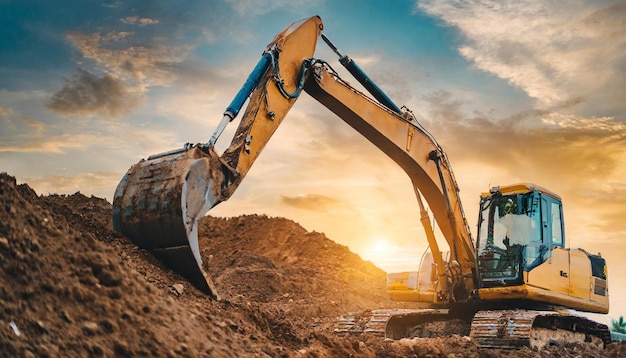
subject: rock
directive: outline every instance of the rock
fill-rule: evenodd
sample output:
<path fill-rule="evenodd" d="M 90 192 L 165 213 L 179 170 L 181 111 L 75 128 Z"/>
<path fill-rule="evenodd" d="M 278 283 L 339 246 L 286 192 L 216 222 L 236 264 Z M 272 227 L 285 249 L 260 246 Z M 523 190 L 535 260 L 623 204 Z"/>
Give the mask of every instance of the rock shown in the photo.
<path fill-rule="evenodd" d="M 184 291 L 184 286 L 181 284 L 173 284 L 172 286 L 175 291 L 177 294 L 178 295 L 182 295 Z"/>
<path fill-rule="evenodd" d="M 38 330 L 42 333 L 48 333 L 48 330 L 44 323 L 40 320 L 36 321 L 36 323 Z"/>
<path fill-rule="evenodd" d="M 91 322 L 87 321 L 89 322 L 84 322 L 81 327 L 82 330 L 85 335 L 91 336 L 95 335 L 98 331 L 98 324 L 94 322 Z"/>
<path fill-rule="evenodd" d="M 69 323 L 73 323 L 73 321 L 71 317 L 67 312 L 68 311 L 63 310 L 60 315 L 60 316 L 65 322 Z"/>

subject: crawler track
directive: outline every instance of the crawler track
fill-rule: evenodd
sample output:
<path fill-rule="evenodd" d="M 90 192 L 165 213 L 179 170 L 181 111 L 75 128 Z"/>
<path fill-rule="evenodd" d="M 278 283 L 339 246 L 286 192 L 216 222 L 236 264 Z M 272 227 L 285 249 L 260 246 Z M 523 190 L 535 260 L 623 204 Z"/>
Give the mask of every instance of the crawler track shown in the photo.
<path fill-rule="evenodd" d="M 414 336 L 422 336 L 428 330 L 416 329 L 416 327 L 433 322 L 445 322 L 453 319 L 449 314 L 449 309 L 391 309 L 387 310 L 377 310 L 367 311 L 360 313 L 351 313 L 339 318 L 335 332 L 346 334 L 356 334 L 365 333 L 387 338 L 397 339 Z"/>
<path fill-rule="evenodd" d="M 593 321 L 583 317 L 551 311 L 521 310 L 497 310 L 493 311 L 480 311 L 476 313 L 472 322 L 470 336 L 477 340 L 481 347 L 504 349 L 526 346 L 539 349 L 549 344 L 561 344 L 576 341 L 595 344 L 600 347 L 611 342 L 610 333 L 607 326 Z"/>

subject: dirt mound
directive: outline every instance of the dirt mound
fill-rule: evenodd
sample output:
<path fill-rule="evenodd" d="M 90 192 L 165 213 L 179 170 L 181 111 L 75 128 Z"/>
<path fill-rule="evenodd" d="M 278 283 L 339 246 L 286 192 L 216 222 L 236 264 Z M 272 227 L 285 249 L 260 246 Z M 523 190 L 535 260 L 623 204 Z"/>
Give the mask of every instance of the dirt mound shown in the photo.
<path fill-rule="evenodd" d="M 217 355 L 229 355 L 274 354 L 283 348 L 269 343 L 258 344 L 239 331 L 235 321 L 226 322 L 212 312 L 217 311 L 228 317 L 230 308 L 202 297 L 198 297 L 198 305 L 191 305 L 177 297 L 171 285 L 177 281 L 171 273 L 167 273 L 145 253 L 140 251 L 110 229 L 111 206 L 101 199 L 84 197 L 83 195 L 39 197 L 26 185 L 16 186 L 14 178 L 0 174 L 0 205 L 2 212 L 0 223 L 0 251 L 2 258 L 0 263 L 2 319 L 0 334 L 0 351 L 9 356 L 165 356 L 169 355 L 198 356 L 210 352 Z M 155 278 L 159 285 L 148 281 Z"/>
<path fill-rule="evenodd" d="M 249 215 L 229 219 L 209 217 L 204 218 L 199 229 L 203 257 L 209 257 L 208 266 L 218 289 L 224 297 L 234 302 L 242 302 L 249 299 L 260 302 L 287 302 L 294 306 L 314 306 L 302 308 L 315 311 L 312 317 L 369 309 L 387 307 L 395 305 L 386 296 L 386 273 L 371 263 L 364 261 L 345 246 L 333 242 L 320 233 L 309 232 L 293 221 L 282 218 L 269 218 L 265 216 Z"/>
<path fill-rule="evenodd" d="M 0 175 L 0 350 L 3 356 L 178 356 L 361 357 L 430 356 L 434 357 L 501 356 L 501 352 L 480 350 L 472 339 L 459 336 L 392 341 L 370 336 L 337 336 L 332 332 L 337 315 L 350 311 L 398 306 L 385 297 L 385 273 L 319 233 L 308 232 L 291 220 L 254 215 L 228 219 L 208 217 L 201 222 L 200 244 L 205 262 L 224 300 L 218 302 L 210 299 L 145 252 L 111 229 L 111 205 L 105 200 L 80 194 L 39 196 L 26 185 L 17 185 L 14 178 L 4 173 Z M 523 350 L 508 353 L 513 357 L 618 356 L 626 351 L 626 346 L 614 344 L 603 352 L 589 352 L 583 347 L 552 347 L 539 353 Z"/>

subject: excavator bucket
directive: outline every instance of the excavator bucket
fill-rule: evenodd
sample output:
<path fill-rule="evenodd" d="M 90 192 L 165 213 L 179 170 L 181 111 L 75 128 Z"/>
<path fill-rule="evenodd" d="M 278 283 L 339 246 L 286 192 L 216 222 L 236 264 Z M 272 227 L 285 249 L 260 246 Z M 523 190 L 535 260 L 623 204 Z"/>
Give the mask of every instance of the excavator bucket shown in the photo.
<path fill-rule="evenodd" d="M 212 148 L 206 149 L 196 146 L 190 146 L 180 150 L 154 156 L 133 165 L 120 182 L 114 194 L 113 207 L 113 222 L 115 230 L 123 233 L 141 248 L 148 250 L 167 266 L 187 279 L 199 289 L 215 298 L 219 297 L 208 274 L 204 271 L 198 241 L 198 226 L 197 219 L 201 218 L 208 210 L 220 202 L 220 186 L 223 181 L 223 174 L 218 155 Z"/>
<path fill-rule="evenodd" d="M 285 29 L 268 45 L 261 59 L 224 113 L 224 117 L 208 143 L 188 145 L 181 149 L 155 155 L 132 166 L 120 182 L 114 194 L 113 207 L 113 222 L 115 230 L 124 234 L 140 247 L 149 251 L 169 268 L 183 276 L 202 291 L 215 298 L 219 298 L 211 279 L 205 270 L 208 266 L 202 262 L 198 241 L 198 221 L 214 206 L 230 197 L 248 170 L 295 101 L 302 89 L 307 61 L 313 55 L 317 39 L 323 27 L 320 17 L 315 16 L 295 23 Z M 249 97 L 249 104 L 229 148 L 220 156 L 214 151 L 214 144 L 228 123 L 234 119 Z"/>

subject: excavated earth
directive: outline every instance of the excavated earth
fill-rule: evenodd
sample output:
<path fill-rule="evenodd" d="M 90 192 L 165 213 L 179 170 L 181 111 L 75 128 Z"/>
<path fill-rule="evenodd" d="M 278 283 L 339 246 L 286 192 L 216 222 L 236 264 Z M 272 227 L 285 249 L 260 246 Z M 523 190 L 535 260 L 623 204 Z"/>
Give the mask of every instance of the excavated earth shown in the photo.
<path fill-rule="evenodd" d="M 378 357 L 613 357 L 626 356 L 626 344 L 613 343 L 603 350 L 596 350 L 583 344 L 549 347 L 539 352 L 528 349 L 505 351 L 482 349 L 469 337 L 453 334 L 436 338 L 419 338 L 394 341 L 368 335 L 339 336 L 333 332 L 337 318 L 347 312 L 359 312 L 370 309 L 407 307 L 389 300 L 385 294 L 385 272 L 319 233 L 309 232 L 289 219 L 252 215 L 232 218 L 205 217 L 201 223 L 200 242 L 203 257 L 222 297 L 220 301 L 210 299 L 123 236 L 113 231 L 111 221 L 112 206 L 105 200 L 80 194 L 39 196 L 26 184 L 17 185 L 13 177 L 3 172 L 0 176 L 0 356 L 23 357 L 125 357 L 146 356 L 169 357 Z"/>

